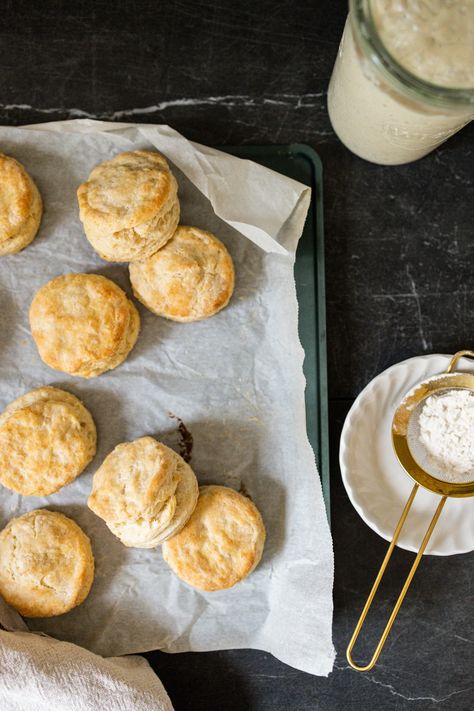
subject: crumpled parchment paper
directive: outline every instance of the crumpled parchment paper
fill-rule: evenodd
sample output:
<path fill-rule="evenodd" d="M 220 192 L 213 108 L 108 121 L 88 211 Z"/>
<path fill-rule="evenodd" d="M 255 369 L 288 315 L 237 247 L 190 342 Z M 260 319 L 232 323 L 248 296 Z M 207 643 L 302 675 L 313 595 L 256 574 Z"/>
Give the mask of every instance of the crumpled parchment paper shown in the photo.
<path fill-rule="evenodd" d="M 294 255 L 310 199 L 309 188 L 256 164 L 189 141 L 168 126 L 118 124 L 81 120 L 18 128 L 0 127 L 0 151 L 20 160 L 38 183 L 46 210 L 37 239 L 21 253 L 0 258 L 0 407 L 32 388 L 48 384 L 65 388 L 80 397 L 93 414 L 98 430 L 98 451 L 93 463 L 77 480 L 51 497 L 21 497 L 2 487 L 0 493 L 0 525 L 32 508 L 45 507 L 62 511 L 75 519 L 91 537 L 96 563 L 96 579 L 87 601 L 68 614 L 54 618 L 28 621 L 29 627 L 109 656 L 159 649 L 171 652 L 251 647 L 266 650 L 292 666 L 322 676 L 332 670 L 334 651 L 331 640 L 333 563 L 331 541 L 314 456 L 306 435 L 304 395 L 303 352 L 297 333 L 297 305 L 293 273 Z M 155 316 L 138 304 L 143 325 L 138 342 L 125 364 L 90 381 L 50 370 L 40 359 L 29 331 L 28 308 L 36 290 L 51 278 L 67 272 L 96 272 L 111 278 L 130 294 L 127 265 L 102 262 L 86 241 L 78 215 L 75 191 L 94 165 L 122 151 L 153 147 L 166 154 L 178 179 L 183 222 L 213 231 L 227 245 L 236 265 L 236 289 L 229 306 L 210 320 L 182 325 Z M 248 492 L 262 513 L 268 533 L 262 563 L 248 579 L 226 591 L 201 594 L 178 580 L 164 562 L 160 550 L 126 549 L 85 505 L 94 471 L 116 444 L 148 434 L 179 450 L 180 440 L 175 416 L 181 419 L 193 436 L 192 465 L 201 483 L 222 483 Z"/>

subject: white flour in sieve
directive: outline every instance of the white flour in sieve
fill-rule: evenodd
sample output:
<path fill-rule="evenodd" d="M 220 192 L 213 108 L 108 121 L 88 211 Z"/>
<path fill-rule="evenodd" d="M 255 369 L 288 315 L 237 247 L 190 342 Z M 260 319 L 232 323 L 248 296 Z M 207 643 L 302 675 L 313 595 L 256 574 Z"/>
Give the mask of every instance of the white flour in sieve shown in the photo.
<path fill-rule="evenodd" d="M 422 409 L 418 419 L 418 435 L 428 457 L 436 469 L 443 472 L 443 479 L 459 483 L 470 481 L 474 479 L 474 392 L 464 389 L 452 389 L 443 394 L 430 396 L 424 401 Z"/>

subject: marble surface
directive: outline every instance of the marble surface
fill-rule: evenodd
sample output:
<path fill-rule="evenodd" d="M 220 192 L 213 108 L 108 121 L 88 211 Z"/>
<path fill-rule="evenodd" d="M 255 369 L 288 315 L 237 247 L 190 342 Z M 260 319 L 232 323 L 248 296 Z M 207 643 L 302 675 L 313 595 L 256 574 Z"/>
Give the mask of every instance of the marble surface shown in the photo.
<path fill-rule="evenodd" d="M 472 597 L 473 555 L 424 559 L 377 667 L 363 676 L 348 668 L 343 652 L 387 545 L 362 522 L 351 506 L 340 481 L 337 460 L 338 437 L 346 411 L 361 388 L 382 369 L 408 356 L 432 352 L 451 352 L 474 345 L 474 179 L 474 123 L 432 154 L 413 165 L 387 168 L 370 165 L 348 153 L 333 134 L 326 113 L 326 89 L 345 17 L 346 3 L 341 0 L 231 2 L 227 0 L 122 1 L 32 2 L 5 0 L 0 27 L 0 123 L 13 125 L 81 116 L 169 123 L 196 141 L 213 144 L 307 142 L 319 152 L 324 165 L 330 423 L 332 444 L 332 515 L 336 565 L 334 636 L 338 654 L 335 670 L 328 679 L 319 679 L 293 670 L 264 653 L 246 650 L 204 654 L 166 655 L 158 652 L 146 655 L 169 690 L 177 711 L 326 711 L 401 710 L 466 711 L 474 707 Z M 398 550 L 368 627 L 367 639 L 374 643 L 414 556 Z"/>

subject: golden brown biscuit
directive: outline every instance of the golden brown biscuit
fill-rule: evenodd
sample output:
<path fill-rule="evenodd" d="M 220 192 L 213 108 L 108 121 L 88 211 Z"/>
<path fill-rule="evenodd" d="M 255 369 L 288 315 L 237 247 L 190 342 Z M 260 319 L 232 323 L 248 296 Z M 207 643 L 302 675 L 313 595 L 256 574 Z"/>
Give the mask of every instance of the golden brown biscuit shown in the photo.
<path fill-rule="evenodd" d="M 148 548 L 155 547 L 182 528 L 195 508 L 198 495 L 198 485 L 193 471 L 175 452 L 151 437 L 143 437 L 134 441 L 118 445 L 106 458 L 94 476 L 92 492 L 88 500 L 88 507 L 104 520 L 109 528 L 126 546 Z"/>
<path fill-rule="evenodd" d="M 107 524 L 112 533 L 120 539 L 125 546 L 132 547 L 152 548 L 161 544 L 181 530 L 188 520 L 194 509 L 197 502 L 199 490 L 197 480 L 190 466 L 177 455 L 178 459 L 176 470 L 179 480 L 174 494 L 176 501 L 173 515 L 166 526 L 164 517 L 158 519 L 146 518 L 140 518 L 123 522 L 111 522 Z"/>
<path fill-rule="evenodd" d="M 25 617 L 48 617 L 65 613 L 84 601 L 89 593 L 94 577 L 94 560 L 89 538 L 74 521 L 60 513 L 38 508 L 11 520 L 0 533 L 0 593 L 9 604 Z"/>
<path fill-rule="evenodd" d="M 124 361 L 137 340 L 140 324 L 138 312 L 121 288 L 110 280 L 102 276 L 91 274 L 67 274 L 55 278 L 39 289 L 32 302 L 29 313 L 31 330 L 42 360 L 54 369 L 87 378 L 93 377 L 114 368 Z"/>
<path fill-rule="evenodd" d="M 212 234 L 194 227 L 179 226 L 171 240 L 161 249 L 149 258 L 130 264 L 130 277 L 134 294 L 145 306 L 158 315 L 180 322 L 188 322 L 208 318 L 216 313 L 228 304 L 234 289 L 234 269 L 232 260 L 225 246 Z"/>
<path fill-rule="evenodd" d="M 179 221 L 179 202 L 177 196 L 177 184 L 166 160 L 161 154 L 151 151 L 130 151 L 118 155 L 94 168 L 86 182 L 79 186 L 77 193 L 81 218 L 87 238 L 102 258 L 111 261 L 129 261 L 144 258 L 160 248 L 172 235 Z"/>
<path fill-rule="evenodd" d="M 78 398 L 68 392 L 52 387 L 40 387 L 21 396 L 9 404 L 0 416 L 0 483 L 11 490 L 22 495 L 46 496 L 54 493 L 77 477 L 92 459 L 96 450 L 96 428 L 91 415 Z"/>
<path fill-rule="evenodd" d="M 214 591 L 231 587 L 250 574 L 258 564 L 262 555 L 265 538 L 265 528 L 259 511 L 249 499 L 232 489 L 222 486 L 205 486 L 200 488 L 200 493 L 197 505 L 187 524 L 182 530 L 163 545 L 163 556 L 177 576 L 193 587 L 206 591 Z"/>
<path fill-rule="evenodd" d="M 169 210 L 146 223 L 105 235 L 84 225 L 87 238 L 101 258 L 107 261 L 132 261 L 136 259 L 144 259 L 158 250 L 173 236 L 179 221 L 180 210 L 178 201 L 176 199 Z"/>
<path fill-rule="evenodd" d="M 42 213 L 42 201 L 39 191 L 31 178 L 21 164 L 14 159 L 0 153 L 0 256 L 18 252 L 32 242 L 37 233 L 40 224 Z"/>

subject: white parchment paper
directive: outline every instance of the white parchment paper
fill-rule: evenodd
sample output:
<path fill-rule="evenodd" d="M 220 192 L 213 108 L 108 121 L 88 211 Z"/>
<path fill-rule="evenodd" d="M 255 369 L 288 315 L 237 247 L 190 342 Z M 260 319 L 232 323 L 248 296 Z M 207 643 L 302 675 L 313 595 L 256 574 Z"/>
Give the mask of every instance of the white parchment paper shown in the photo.
<path fill-rule="evenodd" d="M 172 652 L 251 647 L 266 650 L 290 665 L 317 675 L 327 675 L 333 667 L 334 652 L 331 639 L 333 566 L 331 541 L 314 456 L 306 435 L 304 398 L 303 353 L 297 334 L 297 305 L 293 273 L 294 255 L 310 199 L 309 188 L 258 165 L 191 142 L 167 126 L 112 124 L 85 120 L 62 122 L 22 128 L 0 127 L 0 151 L 18 158 L 32 174 L 44 198 L 45 212 L 39 235 L 22 253 L 0 258 L 0 407 L 34 387 L 50 384 L 65 388 L 80 397 L 92 413 L 98 427 L 98 452 L 89 469 L 74 482 L 51 497 L 21 497 L 2 487 L 0 494 L 0 526 L 12 517 L 41 506 L 59 510 L 74 518 L 91 537 L 96 561 L 96 577 L 90 595 L 82 605 L 62 617 L 28 621 L 29 627 L 77 643 L 108 657 L 160 648 Z M 78 217 L 75 190 L 97 163 L 121 151 L 154 147 L 163 152 L 173 165 L 178 180 L 183 222 L 214 231 L 227 245 L 236 265 L 236 290 L 228 308 L 209 320 L 184 325 L 161 319 L 138 305 L 143 325 L 138 343 L 124 365 L 89 381 L 52 371 L 40 360 L 29 330 L 27 310 L 36 290 L 52 277 L 69 272 L 96 272 L 113 279 L 130 294 L 127 265 L 103 263 L 86 240 Z M 201 594 L 179 581 L 163 561 L 160 550 L 126 549 L 86 506 L 93 472 L 117 443 L 149 434 L 177 449 L 180 443 L 174 414 L 182 419 L 194 438 L 191 464 L 201 483 L 220 483 L 246 490 L 262 512 L 268 535 L 262 562 L 249 578 L 228 591 Z"/>

